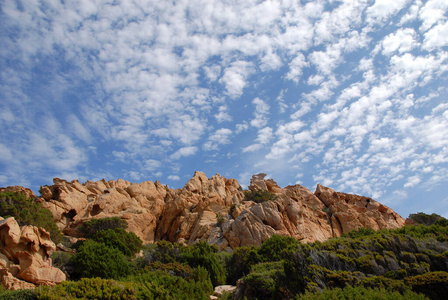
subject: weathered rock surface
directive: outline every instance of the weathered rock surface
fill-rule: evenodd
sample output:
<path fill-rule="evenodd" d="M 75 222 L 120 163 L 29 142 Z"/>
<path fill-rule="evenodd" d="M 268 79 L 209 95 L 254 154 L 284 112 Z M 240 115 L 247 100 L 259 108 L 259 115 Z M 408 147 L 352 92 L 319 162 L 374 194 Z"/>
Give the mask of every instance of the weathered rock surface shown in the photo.
<path fill-rule="evenodd" d="M 260 203 L 245 201 L 246 197 L 239 184 L 235 179 L 227 179 L 218 174 L 209 178 L 202 172 L 197 172 L 182 189 L 173 190 L 157 182 L 148 181 L 136 184 L 124 180 L 89 182 L 81 184 L 76 180 L 69 182 L 55 178 L 54 185 L 41 188 L 42 204 L 51 210 L 58 225 L 66 235 L 79 236 L 78 227 L 84 222 L 92 218 L 119 217 L 128 221 L 128 230 L 134 232 L 146 243 L 168 240 L 189 244 L 202 240 L 215 244 L 221 249 L 250 245 L 258 245 L 274 234 L 278 234 L 292 236 L 304 242 L 322 241 L 362 227 L 372 228 L 376 230 L 384 228 L 397 228 L 404 225 L 405 220 L 391 209 L 367 197 L 336 192 L 329 188 L 318 185 L 315 193 L 300 185 L 288 186 L 281 189 L 273 179 L 264 180 L 265 174 L 254 175 L 249 190 L 264 190 L 275 194 L 277 199 Z"/>
<path fill-rule="evenodd" d="M 51 241 L 49 233 L 43 229 L 32 226 L 24 226 L 20 227 L 15 219 L 11 217 L 4 219 L 0 216 L 0 281 L 5 288 L 15 290 L 33 288 L 39 284 L 52 285 L 64 281 L 66 278 L 65 274 L 59 269 L 52 267 L 50 255 L 56 250 L 55 244 Z"/>

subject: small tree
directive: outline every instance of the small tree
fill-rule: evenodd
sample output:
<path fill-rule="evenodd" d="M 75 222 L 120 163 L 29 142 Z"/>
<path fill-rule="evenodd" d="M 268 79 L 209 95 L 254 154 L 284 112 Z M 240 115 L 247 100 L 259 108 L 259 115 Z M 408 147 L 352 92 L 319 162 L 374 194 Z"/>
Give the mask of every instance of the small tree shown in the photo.
<path fill-rule="evenodd" d="M 108 247 L 103 243 L 99 243 L 92 240 L 86 240 L 79 248 L 73 259 L 73 264 L 76 269 L 77 274 L 80 278 L 84 277 L 91 278 L 96 277 L 117 279 L 130 273 L 130 266 L 128 261 L 122 252 L 114 248 Z"/>

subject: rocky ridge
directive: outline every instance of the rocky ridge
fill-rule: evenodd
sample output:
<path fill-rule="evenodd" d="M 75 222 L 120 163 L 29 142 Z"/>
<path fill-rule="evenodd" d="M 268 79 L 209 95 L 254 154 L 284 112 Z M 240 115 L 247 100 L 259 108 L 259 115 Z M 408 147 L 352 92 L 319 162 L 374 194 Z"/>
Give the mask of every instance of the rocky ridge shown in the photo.
<path fill-rule="evenodd" d="M 132 183 L 121 179 L 108 181 L 102 180 L 96 182 L 88 181 L 82 184 L 75 180 L 69 182 L 55 177 L 54 185 L 41 187 L 42 196 L 36 199 L 52 211 L 56 223 L 66 235 L 79 236 L 78 228 L 84 222 L 93 218 L 120 217 L 128 222 L 128 230 L 134 232 L 146 243 L 152 243 L 161 240 L 190 244 L 203 240 L 216 245 L 221 249 L 260 244 L 274 234 L 288 235 L 305 242 L 323 241 L 361 227 L 371 228 L 377 230 L 385 228 L 397 228 L 404 225 L 405 220 L 391 209 L 370 198 L 361 196 L 336 192 L 330 188 L 318 185 L 314 193 L 300 185 L 288 186 L 281 189 L 273 179 L 265 179 L 265 174 L 254 175 L 251 180 L 249 191 L 262 190 L 275 194 L 275 200 L 258 203 L 247 201 L 243 191 L 236 179 L 227 179 L 218 174 L 208 178 L 203 172 L 196 172 L 182 189 L 171 189 L 158 182 L 147 181 L 140 183 Z"/>

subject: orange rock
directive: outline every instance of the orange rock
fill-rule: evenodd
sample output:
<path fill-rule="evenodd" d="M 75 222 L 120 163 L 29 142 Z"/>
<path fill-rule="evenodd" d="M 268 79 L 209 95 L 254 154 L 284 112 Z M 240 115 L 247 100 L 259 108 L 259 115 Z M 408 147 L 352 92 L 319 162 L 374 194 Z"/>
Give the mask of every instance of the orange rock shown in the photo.
<path fill-rule="evenodd" d="M 49 233 L 43 229 L 32 226 L 23 226 L 21 229 L 13 217 L 5 219 L 0 217 L 0 244 L 4 246 L 0 250 L 0 280 L 5 288 L 10 289 L 20 289 L 33 288 L 37 285 L 45 284 L 46 285 L 52 285 L 64 281 L 66 278 L 65 274 L 59 269 L 52 267 L 50 256 L 56 249 L 55 244 L 51 241 Z M 19 265 L 14 264 L 18 261 Z"/>
<path fill-rule="evenodd" d="M 51 210 L 58 225 L 67 235 L 80 237 L 78 227 L 84 222 L 93 218 L 119 217 L 128 221 L 128 230 L 133 232 L 142 239 L 144 243 L 152 243 L 162 239 L 190 244 L 203 240 L 216 244 L 222 249 L 248 245 L 258 245 L 274 234 L 288 235 L 305 242 L 323 241 L 349 231 L 363 227 L 377 229 L 402 227 L 405 221 L 391 209 L 367 197 L 336 192 L 318 184 L 315 193 L 300 185 L 288 186 L 281 189 L 273 179 L 265 179 L 266 174 L 261 173 L 252 177 L 249 190 L 259 189 L 268 191 L 277 195 L 277 200 L 260 203 L 245 201 L 245 196 L 237 180 L 225 178 L 218 174 L 209 178 L 202 172 L 196 172 L 182 189 L 170 189 L 159 182 L 130 183 L 121 179 L 114 181 L 103 180 L 81 184 L 75 180 L 70 182 L 55 178 L 53 186 L 41 188 L 43 205 Z"/>

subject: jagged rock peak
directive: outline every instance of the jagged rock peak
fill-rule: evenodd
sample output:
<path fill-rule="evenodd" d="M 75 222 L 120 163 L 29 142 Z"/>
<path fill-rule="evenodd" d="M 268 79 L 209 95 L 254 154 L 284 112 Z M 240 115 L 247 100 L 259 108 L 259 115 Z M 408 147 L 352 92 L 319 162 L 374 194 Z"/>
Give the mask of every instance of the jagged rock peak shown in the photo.
<path fill-rule="evenodd" d="M 78 227 L 84 222 L 93 218 L 119 217 L 127 221 L 129 230 L 135 233 L 146 243 L 168 240 L 189 244 L 202 240 L 215 244 L 221 249 L 250 245 L 258 245 L 274 234 L 288 235 L 305 242 L 323 241 L 349 231 L 363 227 L 372 228 L 376 230 L 384 228 L 397 228 L 404 225 L 404 219 L 391 209 L 367 197 L 336 192 L 330 188 L 318 185 L 314 193 L 299 184 L 282 188 L 272 179 L 265 179 L 266 174 L 262 173 L 252 176 L 249 189 L 253 191 L 259 189 L 274 193 L 276 197 L 267 201 L 249 201 L 236 179 L 228 179 L 218 174 L 209 178 L 202 172 L 196 172 L 182 189 L 173 190 L 157 182 L 147 181 L 139 183 L 132 183 L 121 179 L 115 180 L 80 183 L 76 180 L 70 181 L 54 178 L 54 185 L 41 187 L 42 201 L 43 205 L 51 210 L 57 224 L 66 235 L 79 236 Z"/>

